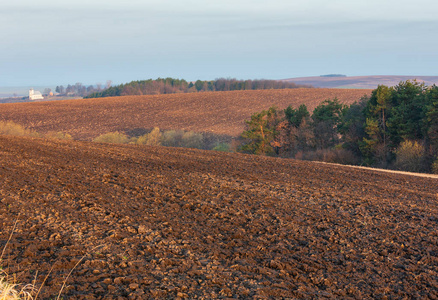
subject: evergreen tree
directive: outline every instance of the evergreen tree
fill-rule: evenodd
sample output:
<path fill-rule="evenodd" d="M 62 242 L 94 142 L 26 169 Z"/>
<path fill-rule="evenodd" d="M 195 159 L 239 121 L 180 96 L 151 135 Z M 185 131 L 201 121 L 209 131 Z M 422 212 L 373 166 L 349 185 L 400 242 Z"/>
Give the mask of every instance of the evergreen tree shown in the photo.
<path fill-rule="evenodd" d="M 277 110 L 275 107 L 271 107 L 267 110 L 263 110 L 261 113 L 256 113 L 251 116 L 251 120 L 246 121 L 246 129 L 241 135 L 244 140 L 244 144 L 241 148 L 241 151 L 254 154 L 259 154 L 272 155 L 276 153 L 275 145 L 273 143 L 278 134 L 277 130 L 277 126 L 279 121 Z"/>
<path fill-rule="evenodd" d="M 373 90 L 372 94 L 368 102 L 364 111 L 365 121 L 365 136 L 361 145 L 361 150 L 366 159 L 368 164 L 374 163 L 376 158 L 380 162 L 386 164 L 389 159 L 388 135 L 387 120 L 390 115 L 393 89 L 383 85 L 379 85 L 377 89 Z"/>
<path fill-rule="evenodd" d="M 342 135 L 343 147 L 353 152 L 356 156 L 360 157 L 362 154 L 360 148 L 362 143 L 365 136 L 365 125 L 366 121 L 365 114 L 365 109 L 367 104 L 369 100 L 369 96 L 364 96 L 357 102 L 351 104 L 344 114 L 340 124 L 338 128 L 338 132 Z"/>
<path fill-rule="evenodd" d="M 338 130 L 341 124 L 342 119 L 347 110 L 347 106 L 341 104 L 337 98 L 332 99 L 334 100 L 325 100 L 318 106 L 314 109 L 312 116 L 315 139 L 316 144 L 317 148 L 322 149 L 328 148 L 332 147 L 337 144 L 339 140 L 338 135 Z"/>
<path fill-rule="evenodd" d="M 431 156 L 438 158 L 438 99 L 438 87 L 435 85 L 428 89 L 426 95 L 428 104 L 430 103 L 427 108 L 426 116 L 427 120 L 427 133 L 428 143 L 431 147 Z"/>
<path fill-rule="evenodd" d="M 288 120 L 290 124 L 296 128 L 298 128 L 304 120 L 309 121 L 310 115 L 305 104 L 301 104 L 298 109 L 294 109 L 290 106 L 287 107 L 284 111 L 286 119 L 287 120 Z"/>
<path fill-rule="evenodd" d="M 425 138 L 427 125 L 426 113 L 427 111 L 427 100 L 425 96 L 426 89 L 425 85 L 414 80 L 415 81 L 410 81 L 402 82 L 394 88 L 391 99 L 391 108 L 390 115 L 387 120 L 388 131 L 392 142 L 391 146 L 394 150 L 400 143 L 400 142 L 407 139 L 412 140 L 421 140 Z"/>

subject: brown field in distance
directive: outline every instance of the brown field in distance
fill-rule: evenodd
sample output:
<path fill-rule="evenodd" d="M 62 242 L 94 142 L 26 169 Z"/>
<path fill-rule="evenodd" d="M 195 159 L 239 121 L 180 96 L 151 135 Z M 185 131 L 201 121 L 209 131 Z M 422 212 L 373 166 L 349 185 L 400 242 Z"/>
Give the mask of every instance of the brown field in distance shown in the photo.
<path fill-rule="evenodd" d="M 90 140 L 101 134 L 116 131 L 127 132 L 134 129 L 149 129 L 156 127 L 163 129 L 178 129 L 212 133 L 220 135 L 237 136 L 244 130 L 244 121 L 249 119 L 252 114 L 268 108 L 273 105 L 283 109 L 290 105 L 297 107 L 302 104 L 306 104 L 310 112 L 323 100 L 337 98 L 343 103 L 350 104 L 358 100 L 365 94 L 370 94 L 371 90 L 343 89 L 288 89 L 284 90 L 265 90 L 176 94 L 145 96 L 131 96 L 104 98 L 28 103 L 0 104 L 0 120 L 9 120 L 42 133 L 53 131 L 60 131 L 71 134 L 75 139 Z"/>

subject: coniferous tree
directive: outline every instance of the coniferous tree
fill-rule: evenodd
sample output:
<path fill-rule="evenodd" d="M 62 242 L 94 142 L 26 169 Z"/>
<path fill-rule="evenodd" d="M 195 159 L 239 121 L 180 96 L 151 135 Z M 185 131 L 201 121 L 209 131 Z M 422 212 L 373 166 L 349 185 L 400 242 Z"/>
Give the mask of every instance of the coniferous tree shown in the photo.
<path fill-rule="evenodd" d="M 390 115 L 387 120 L 387 124 L 388 130 L 392 144 L 391 145 L 392 148 L 396 148 L 400 143 L 402 141 L 407 139 L 412 140 L 421 140 L 425 138 L 426 118 L 427 106 L 425 94 L 426 89 L 425 85 L 414 80 L 415 81 L 410 81 L 402 82 L 398 85 L 394 87 L 394 91 L 391 98 L 391 108 Z"/>
<path fill-rule="evenodd" d="M 390 115 L 393 89 L 383 85 L 379 85 L 378 88 L 373 91 L 364 111 L 364 114 L 366 118 L 364 132 L 365 130 L 365 136 L 361 145 L 362 154 L 367 158 L 367 164 L 371 164 L 375 162 L 376 158 L 381 163 L 386 164 L 389 159 L 388 130 L 387 125 L 387 120 Z"/>
<path fill-rule="evenodd" d="M 430 144 L 431 150 L 430 155 L 436 159 L 438 159 L 438 87 L 434 84 L 427 92 L 428 103 L 430 103 L 427 109 L 426 115 L 427 121 L 427 132 L 428 144 Z"/>
<path fill-rule="evenodd" d="M 305 104 L 301 104 L 298 109 L 294 109 L 290 106 L 287 107 L 284 111 L 286 119 L 287 120 L 288 120 L 291 125 L 297 128 L 300 126 L 303 121 L 304 120 L 309 121 L 310 115 Z"/>
<path fill-rule="evenodd" d="M 241 151 L 248 153 L 257 154 L 273 155 L 277 152 L 275 147 L 274 141 L 278 134 L 277 128 L 279 121 L 277 110 L 275 107 L 271 107 L 267 110 L 263 110 L 261 113 L 256 113 L 251 116 L 251 120 L 246 121 L 246 129 L 241 135 L 245 142 L 241 149 Z"/>
<path fill-rule="evenodd" d="M 347 107 L 339 102 L 340 101 L 336 98 L 332 100 L 325 100 L 318 106 L 314 110 L 312 116 L 314 130 L 315 140 L 317 148 L 322 149 L 332 147 L 339 142 L 338 131 L 340 125 L 342 120 L 343 115 L 346 111 Z"/>
<path fill-rule="evenodd" d="M 352 104 L 350 106 L 346 111 L 344 115 L 338 130 L 342 137 L 343 147 L 348 150 L 352 151 L 356 156 L 360 157 L 362 154 L 360 148 L 362 143 L 365 136 L 365 126 L 366 120 L 364 112 L 367 104 L 369 100 L 369 96 L 363 96 L 359 101 Z"/>

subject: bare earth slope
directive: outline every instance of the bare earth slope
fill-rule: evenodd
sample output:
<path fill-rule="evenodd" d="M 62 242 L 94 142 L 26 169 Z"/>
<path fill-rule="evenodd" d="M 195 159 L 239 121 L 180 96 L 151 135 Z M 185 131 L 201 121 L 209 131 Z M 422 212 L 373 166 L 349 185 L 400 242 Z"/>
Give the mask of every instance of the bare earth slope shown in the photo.
<path fill-rule="evenodd" d="M 79 100 L 5 104 L 0 104 L 0 120 L 10 120 L 19 124 L 44 133 L 50 131 L 62 131 L 70 134 L 77 139 L 91 139 L 101 134 L 116 131 L 129 131 L 135 129 L 150 129 L 157 126 L 161 129 L 179 129 L 233 136 L 239 135 L 244 130 L 244 122 L 253 114 L 274 105 L 284 110 L 288 105 L 298 106 L 305 103 L 310 111 L 324 100 L 337 97 L 341 102 L 352 103 L 358 100 L 365 94 L 370 94 L 371 90 L 315 89 L 288 89 L 286 90 L 268 90 L 176 94 L 149 96 L 130 96 Z"/>
<path fill-rule="evenodd" d="M 6 250 L 4 265 L 23 282 L 31 282 L 37 270 L 39 282 L 53 265 L 53 270 L 42 292 L 43 299 L 54 298 L 67 274 L 84 254 L 89 253 L 73 272 L 63 296 L 68 299 L 165 298 L 256 298 L 271 297 L 351 299 L 437 299 L 438 293 L 438 180 L 300 161 L 245 155 L 172 148 L 104 145 L 84 142 L 65 142 L 0 136 L 0 248 L 4 246 L 15 220 L 19 219 L 18 228 Z"/>

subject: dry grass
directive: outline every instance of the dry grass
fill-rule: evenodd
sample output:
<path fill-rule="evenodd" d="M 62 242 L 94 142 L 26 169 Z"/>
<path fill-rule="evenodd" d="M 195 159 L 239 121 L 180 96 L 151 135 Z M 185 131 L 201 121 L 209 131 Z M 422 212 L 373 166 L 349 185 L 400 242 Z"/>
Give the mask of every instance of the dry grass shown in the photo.
<path fill-rule="evenodd" d="M 37 290 L 36 285 L 36 275 L 33 284 L 25 284 L 25 285 L 17 283 L 16 275 L 10 275 L 2 269 L 1 263 L 3 262 L 3 257 L 5 253 L 7 247 L 13 235 L 17 225 L 18 220 L 16 220 L 8 240 L 3 248 L 2 252 L 0 256 L 0 300 L 36 300 L 41 291 L 41 290 L 53 269 L 53 265 L 52 267 Z M 59 300 L 69 278 L 76 267 L 87 257 L 89 253 L 85 253 L 81 258 L 73 267 L 65 278 L 56 299 Z M 99 248 L 103 247 L 105 245 L 100 245 L 93 248 L 90 252 L 94 251 Z"/>
<path fill-rule="evenodd" d="M 28 300 L 37 299 L 32 296 L 35 290 L 34 286 L 30 284 L 22 286 L 18 284 L 12 283 L 10 281 L 15 282 L 6 274 L 0 276 L 0 300 Z"/>
<path fill-rule="evenodd" d="M 1 267 L 1 263 L 3 262 L 3 257 L 6 249 L 12 237 L 18 222 L 18 219 L 15 223 L 11 233 L 7 242 L 6 243 L 0 256 L 0 300 L 19 300 L 17 299 L 26 300 L 30 300 L 34 299 L 32 295 L 35 290 L 35 286 L 31 284 L 23 285 L 17 284 L 15 276 L 11 276 L 6 273 Z"/>

